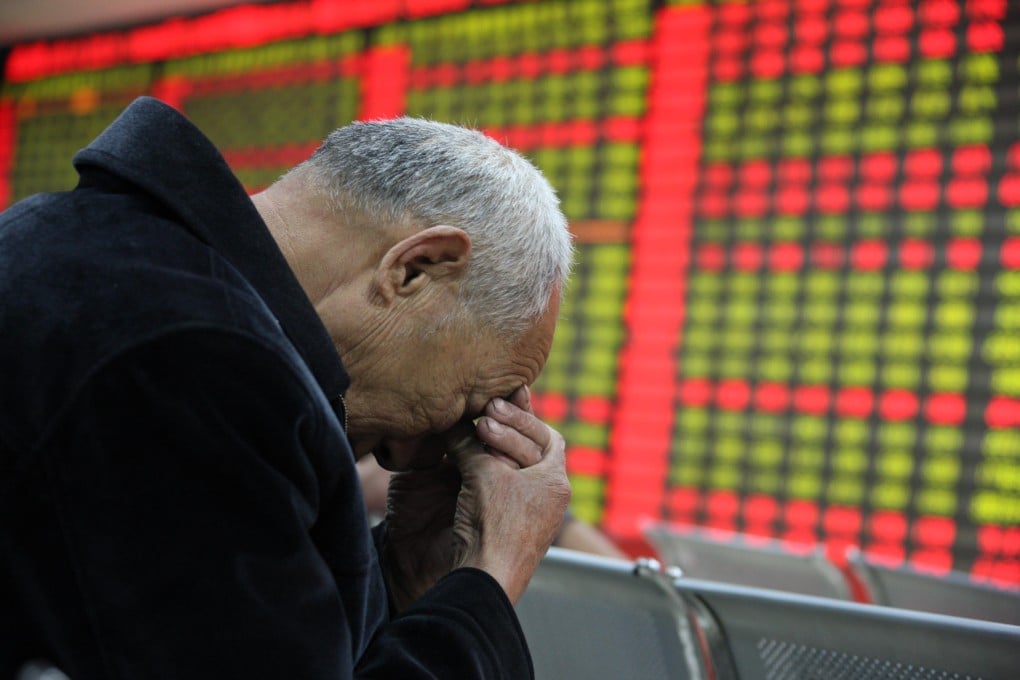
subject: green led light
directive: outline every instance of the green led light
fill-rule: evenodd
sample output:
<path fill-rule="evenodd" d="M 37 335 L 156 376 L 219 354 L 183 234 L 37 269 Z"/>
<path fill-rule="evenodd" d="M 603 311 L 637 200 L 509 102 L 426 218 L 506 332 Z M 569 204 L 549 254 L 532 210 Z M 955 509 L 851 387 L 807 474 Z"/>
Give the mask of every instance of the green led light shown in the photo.
<path fill-rule="evenodd" d="M 987 456 L 992 457 L 1006 458 L 1014 460 L 1014 464 L 1020 464 L 1020 430 L 1012 429 L 991 429 L 986 432 L 982 444 L 982 453 Z"/>
<path fill-rule="evenodd" d="M 711 488 L 720 489 L 729 489 L 734 490 L 740 488 L 743 477 L 742 471 L 736 467 L 727 467 L 717 466 L 712 468 L 708 471 L 709 483 Z"/>
<path fill-rule="evenodd" d="M 949 364 L 937 364 L 930 368 L 928 374 L 928 381 L 932 390 L 940 392 L 961 392 L 966 389 L 968 382 L 968 371 L 964 366 Z"/>
<path fill-rule="evenodd" d="M 1009 368 L 1001 368 L 992 372 L 990 380 L 990 387 L 993 393 L 1017 397 L 1020 396 L 1020 366 Z"/>
<path fill-rule="evenodd" d="M 973 521 L 980 524 L 996 524 L 1006 526 L 1015 526 L 1020 525 L 1020 502 L 1016 493 L 1005 493 L 983 490 L 975 493 L 971 498 L 970 515 Z"/>
<path fill-rule="evenodd" d="M 822 480 L 816 475 L 793 473 L 787 480 L 787 487 L 789 495 L 794 498 L 805 499 L 816 499 L 821 496 L 822 486 Z"/>
<path fill-rule="evenodd" d="M 951 516 L 956 512 L 957 500 L 954 490 L 946 489 L 921 489 L 916 495 L 914 505 L 918 512 L 925 515 L 944 516 Z"/>
<path fill-rule="evenodd" d="M 608 444 L 608 429 L 604 426 L 593 425 L 586 423 L 576 421 L 572 421 L 563 424 L 561 428 L 561 433 L 566 441 L 573 445 L 595 448 L 605 448 Z"/>
<path fill-rule="evenodd" d="M 856 505 L 862 502 L 865 494 L 865 490 L 864 486 L 859 478 L 834 478 L 829 482 L 826 494 L 830 502 L 851 505 Z"/>
<path fill-rule="evenodd" d="M 960 90 L 958 96 L 958 109 L 961 115 L 968 116 L 980 116 L 994 112 L 998 105 L 998 101 L 995 88 L 987 85 L 963 85 Z"/>
<path fill-rule="evenodd" d="M 908 486 L 900 484 L 895 484 L 883 481 L 872 487 L 870 498 L 871 504 L 877 509 L 902 510 L 906 509 L 910 500 L 910 492 Z"/>
<path fill-rule="evenodd" d="M 913 471 L 914 463 L 914 457 L 910 451 L 902 450 L 887 450 L 879 454 L 876 458 L 876 469 L 883 480 L 905 480 L 909 479 Z"/>
<path fill-rule="evenodd" d="M 829 382 L 832 378 L 834 371 L 832 360 L 827 357 L 817 360 L 804 360 L 799 365 L 799 373 L 800 377 L 804 382 L 811 383 L 822 383 Z"/>
<path fill-rule="evenodd" d="M 878 426 L 878 438 L 884 447 L 905 449 L 913 446 L 917 440 L 917 427 L 911 423 L 903 422 L 887 422 Z"/>

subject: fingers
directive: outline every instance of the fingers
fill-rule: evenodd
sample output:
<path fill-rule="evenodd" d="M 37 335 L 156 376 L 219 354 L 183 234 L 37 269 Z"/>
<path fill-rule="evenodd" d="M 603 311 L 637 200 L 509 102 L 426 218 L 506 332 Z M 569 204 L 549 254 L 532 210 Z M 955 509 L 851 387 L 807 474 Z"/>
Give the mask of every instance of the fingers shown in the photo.
<path fill-rule="evenodd" d="M 526 385 L 522 385 L 510 395 L 509 400 L 515 405 L 528 413 L 534 414 L 531 404 L 530 394 L 530 390 Z"/>
<path fill-rule="evenodd" d="M 563 439 L 558 432 L 547 425 L 530 411 L 530 400 L 526 390 L 518 390 L 511 398 L 515 403 L 501 399 L 494 399 L 486 406 L 485 414 L 477 423 L 477 435 L 493 453 L 502 453 L 522 468 L 533 466 L 553 454 L 562 456 L 564 446 Z M 528 409 L 522 408 L 522 404 Z"/>

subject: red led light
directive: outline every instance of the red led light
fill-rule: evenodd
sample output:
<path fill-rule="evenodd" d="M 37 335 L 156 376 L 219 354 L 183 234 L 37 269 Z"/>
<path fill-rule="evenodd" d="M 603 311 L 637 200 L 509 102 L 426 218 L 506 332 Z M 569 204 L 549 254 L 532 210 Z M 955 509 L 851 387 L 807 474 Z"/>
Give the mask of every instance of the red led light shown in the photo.
<path fill-rule="evenodd" d="M 781 24 L 768 22 L 759 24 L 754 32 L 754 41 L 756 45 L 767 48 L 780 48 L 784 46 L 787 40 L 787 31 L 785 26 Z"/>
<path fill-rule="evenodd" d="M 583 447 L 571 446 L 566 449 L 566 465 L 568 473 L 589 476 L 601 476 L 605 474 L 607 466 L 607 458 L 605 453 L 597 449 Z"/>
<path fill-rule="evenodd" d="M 768 210 L 769 202 L 769 196 L 764 190 L 754 190 L 746 189 L 738 192 L 734 199 L 734 209 L 737 214 L 744 217 L 757 217 L 762 215 Z"/>
<path fill-rule="evenodd" d="M 724 82 L 735 81 L 742 77 L 744 70 L 744 66 L 740 59 L 734 58 L 721 58 L 713 63 L 713 69 L 715 77 L 719 80 Z"/>
<path fill-rule="evenodd" d="M 948 550 L 930 549 L 918 549 L 913 552 L 910 558 L 910 562 L 916 570 L 937 575 L 942 575 L 947 573 L 951 570 L 952 564 L 952 555 Z"/>
<path fill-rule="evenodd" d="M 900 203 L 905 210 L 932 210 L 937 206 L 940 195 L 939 184 L 934 180 L 907 180 L 901 185 L 899 193 Z"/>
<path fill-rule="evenodd" d="M 687 517 L 693 517 L 700 505 L 701 495 L 698 489 L 694 488 L 677 486 L 669 490 L 668 506 L 671 514 L 674 518 Z"/>
<path fill-rule="evenodd" d="M 884 566 L 894 567 L 901 566 L 905 560 L 906 550 L 901 544 L 879 543 L 872 543 L 867 545 L 864 551 L 870 560 Z"/>
<path fill-rule="evenodd" d="M 931 243 L 923 240 L 912 238 L 907 238 L 899 245 L 899 262 L 902 267 L 909 270 L 919 270 L 928 268 L 932 263 L 934 259 L 934 248 Z"/>
<path fill-rule="evenodd" d="M 826 533 L 840 535 L 850 534 L 855 535 L 861 531 L 862 523 L 862 516 L 860 508 L 834 505 L 826 508 L 823 515 L 823 527 Z"/>
<path fill-rule="evenodd" d="M 768 382 L 757 384 L 755 391 L 755 407 L 759 410 L 767 412 L 781 412 L 788 408 L 790 401 L 790 391 L 788 386 L 782 383 Z"/>
<path fill-rule="evenodd" d="M 852 176 L 854 167 L 853 160 L 848 156 L 828 156 L 820 159 L 818 173 L 820 178 L 824 180 L 837 181 L 843 181 L 847 180 Z"/>
<path fill-rule="evenodd" d="M 832 44 L 830 51 L 830 59 L 834 65 L 842 67 L 858 65 L 863 64 L 867 59 L 868 55 L 868 51 L 863 42 L 848 40 L 841 40 Z"/>
<path fill-rule="evenodd" d="M 794 32 L 797 40 L 802 43 L 811 44 L 820 44 L 824 42 L 828 34 L 830 24 L 823 16 L 808 14 L 798 18 L 794 26 Z"/>
<path fill-rule="evenodd" d="M 962 175 L 985 174 L 990 170 L 992 161 L 990 148 L 984 145 L 960 146 L 953 152 L 951 164 L 954 173 Z"/>
<path fill-rule="evenodd" d="M 793 183 L 806 183 L 811 180 L 812 172 L 812 168 L 810 162 L 803 158 L 783 158 L 778 161 L 777 166 L 777 173 L 781 181 Z"/>
<path fill-rule="evenodd" d="M 816 205 L 819 211 L 829 214 L 841 214 L 846 213 L 850 203 L 849 192 L 846 187 L 841 184 L 829 183 L 818 187 L 815 193 Z"/>
<path fill-rule="evenodd" d="M 715 243 L 706 243 L 699 246 L 696 252 L 695 262 L 698 268 L 707 271 L 721 271 L 725 266 L 725 251 L 722 245 Z"/>
<path fill-rule="evenodd" d="M 969 17 L 974 18 L 983 18 L 1000 20 L 1004 18 L 1007 10 L 1007 0 L 966 0 L 966 12 Z"/>
<path fill-rule="evenodd" d="M 412 18 L 418 18 L 429 15 L 459 11 L 465 9 L 470 6 L 470 0 L 405 0 L 404 4 L 407 15 Z"/>
<path fill-rule="evenodd" d="M 804 257 L 803 247 L 799 243 L 793 242 L 779 242 L 771 245 L 769 249 L 769 268 L 774 271 L 795 271 L 800 270 L 803 265 Z"/>
<path fill-rule="evenodd" d="M 905 159 L 904 164 L 905 173 L 912 178 L 927 178 L 936 177 L 941 174 L 943 162 L 941 152 L 935 149 L 921 149 L 908 152 Z"/>
<path fill-rule="evenodd" d="M 882 33 L 904 34 L 913 26 L 914 12 L 907 4 L 892 4 L 876 7 L 874 15 L 875 32 Z"/>
<path fill-rule="evenodd" d="M 961 425 L 966 417 L 966 400 L 962 395 L 949 393 L 936 393 L 928 396 L 925 405 L 925 416 L 932 423 L 947 425 Z"/>
<path fill-rule="evenodd" d="M 1020 174 L 1012 173 L 1004 176 L 1000 182 L 998 194 L 1000 202 L 1007 207 L 1014 207 L 1020 204 Z"/>
<path fill-rule="evenodd" d="M 993 396 L 989 401 L 986 407 L 985 414 L 985 421 L 988 426 L 992 428 L 1001 428 L 1020 427 L 1020 399 L 1014 399 L 1003 396 Z"/>
<path fill-rule="evenodd" d="M 762 245 L 756 242 L 740 242 L 734 248 L 732 254 L 733 265 L 739 270 L 747 272 L 752 272 L 757 271 L 761 268 L 763 260 Z"/>
<path fill-rule="evenodd" d="M 810 195 L 806 189 L 802 186 L 796 185 L 781 187 L 775 197 L 776 208 L 779 213 L 789 215 L 800 215 L 806 212 L 810 203 Z"/>
<path fill-rule="evenodd" d="M 852 267 L 859 270 L 872 271 L 884 269 L 888 258 L 888 245 L 885 240 L 870 239 L 857 242 L 851 248 L 850 258 Z"/>
<path fill-rule="evenodd" d="M 956 525 L 954 519 L 942 517 L 921 517 L 914 521 L 912 533 L 915 542 L 927 547 L 947 548 L 952 545 L 956 535 Z"/>
<path fill-rule="evenodd" d="M 602 135 L 606 140 L 614 142 L 635 142 L 640 141 L 642 120 L 635 118 L 631 118 L 623 116 L 607 117 L 603 122 L 603 130 Z"/>
<path fill-rule="evenodd" d="M 960 12 L 957 0 L 923 0 L 920 5 L 919 11 L 921 22 L 927 25 L 950 27 L 956 24 L 960 17 Z"/>
<path fill-rule="evenodd" d="M 717 388 L 716 395 L 716 401 L 720 407 L 726 410 L 744 410 L 750 401 L 751 390 L 749 385 L 745 381 L 737 380 L 727 380 L 720 383 Z"/>
<path fill-rule="evenodd" d="M 745 163 L 740 170 L 740 175 L 742 183 L 750 187 L 761 188 L 768 184 L 771 180 L 771 176 L 772 172 L 769 163 L 763 160 L 756 160 Z"/>
<path fill-rule="evenodd" d="M 872 48 L 876 60 L 882 62 L 902 63 L 908 60 L 911 54 L 911 45 L 909 39 L 899 36 L 878 36 L 873 43 Z"/>
<path fill-rule="evenodd" d="M 951 207 L 960 209 L 965 208 L 976 208 L 984 206 L 988 197 L 988 184 L 982 177 L 956 177 L 949 182 L 946 192 L 946 201 Z"/>
<path fill-rule="evenodd" d="M 908 524 L 906 518 L 903 513 L 892 511 L 877 511 L 872 513 L 868 520 L 869 532 L 875 539 L 884 542 L 899 543 L 907 536 Z"/>
<path fill-rule="evenodd" d="M 821 49 L 808 45 L 795 46 L 790 56 L 791 68 L 795 73 L 815 73 L 819 72 L 824 68 L 825 62 L 825 58 Z"/>
<path fill-rule="evenodd" d="M 795 499 L 787 502 L 784 509 L 784 518 L 786 523 L 789 527 L 802 530 L 814 528 L 818 523 L 820 516 L 818 505 L 812 501 Z"/>
<path fill-rule="evenodd" d="M 861 387 L 849 387 L 840 389 L 837 393 L 835 410 L 841 416 L 855 418 L 866 418 L 871 414 L 874 404 L 874 397 L 870 389 Z"/>
<path fill-rule="evenodd" d="M 800 385 L 794 388 L 793 401 L 795 409 L 799 412 L 816 415 L 821 415 L 825 413 L 829 410 L 830 394 L 827 387 L 820 385 Z"/>
<path fill-rule="evenodd" d="M 713 385 L 708 379 L 692 378 L 683 381 L 680 386 L 679 393 L 679 399 L 684 405 L 692 407 L 702 407 L 707 405 L 711 401 L 713 390 Z"/>
<path fill-rule="evenodd" d="M 706 510 L 709 515 L 713 516 L 717 519 L 722 518 L 731 518 L 736 516 L 739 512 L 740 500 L 739 496 L 734 492 L 726 490 L 711 490 L 706 495 Z"/>
<path fill-rule="evenodd" d="M 757 78 L 764 79 L 778 77 L 784 72 L 785 66 L 785 58 L 783 52 L 778 50 L 764 50 L 756 51 L 751 57 L 750 66 L 752 74 Z"/>
<path fill-rule="evenodd" d="M 973 238 L 954 238 L 948 242 L 946 253 L 947 262 L 953 269 L 968 271 L 976 269 L 980 263 L 982 255 L 982 245 L 979 239 Z"/>
<path fill-rule="evenodd" d="M 1003 268 L 1008 269 L 1020 269 L 1020 237 L 1009 237 L 1004 240 L 1000 250 L 1000 257 Z"/>
<path fill-rule="evenodd" d="M 742 3 L 727 3 L 720 6 L 717 15 L 720 23 L 734 25 L 740 25 L 746 23 L 751 17 L 751 7 Z"/>
<path fill-rule="evenodd" d="M 845 260 L 845 254 L 843 246 L 837 243 L 823 242 L 817 242 L 811 245 L 811 260 L 814 265 L 823 269 L 837 269 L 843 267 Z"/>
<path fill-rule="evenodd" d="M 752 495 L 745 499 L 743 506 L 743 514 L 746 521 L 750 523 L 759 524 L 765 524 L 773 522 L 777 517 L 779 510 L 779 506 L 777 500 L 773 497 L 761 495 Z"/>
<path fill-rule="evenodd" d="M 714 191 L 705 193 L 700 196 L 698 205 L 700 213 L 706 217 L 713 218 L 720 218 L 726 216 L 729 210 L 729 202 L 726 196 L 722 192 Z"/>
<path fill-rule="evenodd" d="M 634 39 L 635 40 L 623 41 L 614 44 L 611 48 L 612 60 L 617 64 L 623 66 L 632 66 L 646 64 L 649 58 L 649 46 L 644 40 Z"/>
<path fill-rule="evenodd" d="M 915 393 L 904 390 L 889 390 L 881 395 L 879 402 L 879 412 L 882 418 L 891 421 L 898 421 L 907 420 L 915 417 L 918 411 L 918 398 Z"/>
<path fill-rule="evenodd" d="M 869 180 L 877 182 L 890 182 L 895 177 L 899 162 L 897 156 L 890 152 L 878 152 L 880 153 L 869 154 L 863 157 L 861 161 L 860 170 L 862 177 Z"/>
<path fill-rule="evenodd" d="M 945 29 L 929 29 L 921 32 L 919 39 L 919 49 L 923 57 L 928 58 L 944 58 L 953 56 L 956 50 L 956 39 L 955 35 L 951 30 Z"/>
<path fill-rule="evenodd" d="M 858 39 L 864 38 L 869 32 L 869 24 L 868 15 L 864 12 L 849 10 L 844 10 L 836 14 L 832 22 L 836 34 L 841 37 L 845 38 Z"/>
<path fill-rule="evenodd" d="M 974 52 L 998 52 L 1002 50 L 1004 43 L 1004 32 L 1001 25 L 992 21 L 985 21 L 969 24 L 966 33 L 967 46 Z"/>
<path fill-rule="evenodd" d="M 714 38 L 714 42 L 717 52 L 722 53 L 741 53 L 747 49 L 750 38 L 748 32 L 742 30 L 721 30 Z"/>
<path fill-rule="evenodd" d="M 587 45 L 580 47 L 577 53 L 577 60 L 581 67 L 586 70 L 596 70 L 602 68 L 606 62 L 607 56 L 603 49 L 597 46 L 591 45 Z M 497 57 L 493 60 L 506 60 L 506 57 Z"/>
<path fill-rule="evenodd" d="M 581 420 L 589 423 L 602 424 L 606 423 L 609 419 L 612 409 L 612 404 L 607 398 L 595 395 L 589 395 L 576 398 L 574 411 L 577 417 Z"/>
<path fill-rule="evenodd" d="M 542 393 L 534 392 L 532 396 L 533 407 L 538 415 L 542 418 L 558 422 L 564 420 L 567 416 L 569 408 L 569 404 L 565 395 L 558 393 Z"/>
<path fill-rule="evenodd" d="M 828 9 L 830 4 L 830 0 L 795 0 L 798 11 L 807 14 L 824 14 Z"/>
<path fill-rule="evenodd" d="M 860 184 L 856 190 L 856 202 L 863 210 L 875 212 L 887 209 L 892 202 L 892 192 L 888 184 Z"/>
<path fill-rule="evenodd" d="M 727 187 L 732 183 L 733 177 L 733 168 L 728 164 L 719 162 L 708 165 L 705 169 L 704 176 L 706 184 L 718 187 Z"/>
<path fill-rule="evenodd" d="M 756 9 L 758 17 L 762 20 L 770 21 L 777 21 L 784 20 L 790 11 L 788 0 L 759 0 L 756 4 Z"/>
<path fill-rule="evenodd" d="M 1001 552 L 1003 544 L 1004 534 L 1003 528 L 995 525 L 984 525 L 977 528 L 977 544 L 981 552 L 989 554 L 997 554 Z"/>

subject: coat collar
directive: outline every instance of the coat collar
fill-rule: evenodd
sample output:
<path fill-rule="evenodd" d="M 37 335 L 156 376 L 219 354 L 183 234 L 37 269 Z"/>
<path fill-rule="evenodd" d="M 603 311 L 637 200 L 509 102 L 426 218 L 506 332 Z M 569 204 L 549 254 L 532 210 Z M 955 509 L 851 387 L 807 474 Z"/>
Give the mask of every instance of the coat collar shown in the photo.
<path fill-rule="evenodd" d="M 211 141 L 175 109 L 153 98 L 141 97 L 135 101 L 87 147 L 76 154 L 73 161 L 80 174 L 90 166 L 101 168 L 139 187 L 168 206 L 178 215 L 187 229 L 225 258 L 250 282 L 277 318 L 286 334 L 311 369 L 323 391 L 344 423 L 340 395 L 347 389 L 350 381 L 329 335 L 249 197 Z"/>

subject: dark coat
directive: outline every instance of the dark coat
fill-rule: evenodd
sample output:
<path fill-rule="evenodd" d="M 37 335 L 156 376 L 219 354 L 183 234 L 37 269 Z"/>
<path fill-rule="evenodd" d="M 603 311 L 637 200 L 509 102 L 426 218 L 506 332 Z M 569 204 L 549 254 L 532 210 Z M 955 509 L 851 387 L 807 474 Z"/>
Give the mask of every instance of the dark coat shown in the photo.
<path fill-rule="evenodd" d="M 343 431 L 340 396 L 349 382 L 332 342 L 243 188 L 209 141 L 181 115 L 154 99 L 140 98 L 74 160 L 81 181 L 74 191 L 30 197 L 0 214 L 0 679 L 7 680 L 26 659 L 48 658 L 74 679 L 214 678 L 481 677 L 518 678 L 532 675 L 527 649 L 511 605 L 497 583 L 484 572 L 464 568 L 449 575 L 412 608 L 390 621 L 378 554 L 368 529 L 352 453 Z"/>

